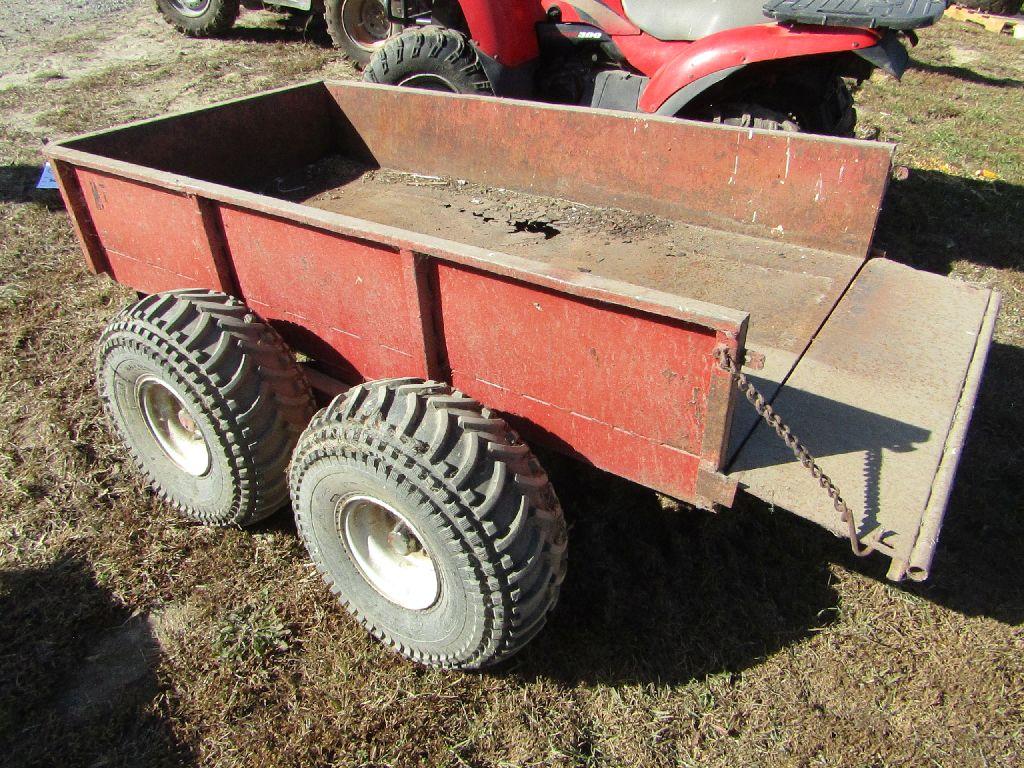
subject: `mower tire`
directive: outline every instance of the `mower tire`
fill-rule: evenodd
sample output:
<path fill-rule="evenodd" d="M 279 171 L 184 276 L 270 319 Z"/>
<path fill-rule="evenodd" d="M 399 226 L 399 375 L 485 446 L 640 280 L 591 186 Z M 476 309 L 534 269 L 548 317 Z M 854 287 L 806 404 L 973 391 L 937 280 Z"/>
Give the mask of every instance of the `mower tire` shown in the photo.
<path fill-rule="evenodd" d="M 149 295 L 119 314 L 101 335 L 97 356 L 97 384 L 106 412 L 134 461 L 161 498 L 198 522 L 216 525 L 251 525 L 288 503 L 287 468 L 294 446 L 315 409 L 309 383 L 280 336 L 239 301 L 221 293 L 202 290 L 181 290 Z"/>
<path fill-rule="evenodd" d="M 493 94 L 492 86 L 480 62 L 477 52 L 465 35 L 454 30 L 437 27 L 408 30 L 390 39 L 377 49 L 364 72 L 364 81 L 464 94 Z"/>

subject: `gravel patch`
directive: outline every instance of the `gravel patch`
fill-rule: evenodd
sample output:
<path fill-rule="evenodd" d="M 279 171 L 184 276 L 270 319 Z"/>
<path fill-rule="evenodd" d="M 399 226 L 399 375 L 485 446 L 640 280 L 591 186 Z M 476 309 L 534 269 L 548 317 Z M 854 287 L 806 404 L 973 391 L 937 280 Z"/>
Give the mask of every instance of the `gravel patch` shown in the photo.
<path fill-rule="evenodd" d="M 117 13 L 142 4 L 148 0 L 3 0 L 0 4 L 0 48 L 4 48 L 44 33 L 49 34 L 72 29 L 76 24 Z"/>

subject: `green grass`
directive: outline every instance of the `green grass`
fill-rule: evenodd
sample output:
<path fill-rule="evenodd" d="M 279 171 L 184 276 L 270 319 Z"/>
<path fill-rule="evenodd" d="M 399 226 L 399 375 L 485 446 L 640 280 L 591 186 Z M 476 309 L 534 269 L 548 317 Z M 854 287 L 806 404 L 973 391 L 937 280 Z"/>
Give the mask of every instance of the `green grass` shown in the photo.
<path fill-rule="evenodd" d="M 1020 120 L 1024 98 L 1021 43 L 949 23 L 925 31 L 903 84 L 873 79 L 857 93 L 863 124 L 900 143 L 898 161 L 912 168 L 907 182 L 893 182 L 880 225 L 879 242 L 897 260 L 997 287 L 1005 296 L 996 339 L 931 582 L 903 589 L 884 582 L 882 563 L 853 561 L 841 542 L 781 512 L 752 503 L 714 515 L 685 510 L 644 489 L 554 457 L 545 457 L 571 523 L 571 568 L 560 605 L 544 633 L 512 665 L 487 675 L 420 670 L 385 651 L 338 607 L 311 566 L 286 514 L 250 531 L 212 530 L 183 522 L 145 490 L 102 420 L 92 381 L 92 347 L 103 325 L 133 294 L 85 272 L 66 214 L 25 197 L 25 181 L 38 171 L 40 138 L 104 126 L 322 74 L 352 73 L 325 49 L 279 33 L 245 33 L 229 41 L 184 41 L 142 12 L 127 17 L 154 51 L 141 59 L 0 94 L 0 510 L 0 763 L 22 766 L 165 765 L 642 766 L 1013 766 L 1024 749 L 1024 480 L 1024 413 L 1021 408 L 1024 158 Z M 140 613 L 147 615 L 161 655 L 144 679 L 85 719 L 70 719 L 62 698 L 103 639 Z M 98 51 L 118 30 L 99 28 L 56 43 L 54 50 Z"/>

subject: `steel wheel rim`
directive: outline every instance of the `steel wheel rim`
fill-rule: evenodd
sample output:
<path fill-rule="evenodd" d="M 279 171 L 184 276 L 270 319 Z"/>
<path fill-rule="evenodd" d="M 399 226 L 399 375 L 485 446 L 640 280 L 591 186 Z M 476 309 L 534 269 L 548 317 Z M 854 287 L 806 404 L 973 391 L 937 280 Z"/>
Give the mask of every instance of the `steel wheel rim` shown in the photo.
<path fill-rule="evenodd" d="M 386 599 L 405 609 L 416 611 L 426 610 L 437 602 L 441 590 L 440 579 L 433 559 L 422 543 L 422 537 L 414 526 L 391 506 L 376 498 L 360 494 L 347 496 L 339 502 L 337 508 L 337 525 L 349 556 L 367 583 Z"/>
<path fill-rule="evenodd" d="M 179 393 L 156 376 L 148 375 L 139 380 L 136 387 L 137 398 L 146 424 L 152 436 L 169 459 L 184 472 L 195 477 L 201 476 L 209 470 L 212 460 L 210 449 L 194 415 Z"/>
<path fill-rule="evenodd" d="M 431 73 L 414 74 L 402 81 L 397 85 L 425 90 L 455 93 L 459 92 L 455 86 L 443 77 L 439 75 Z"/>
<path fill-rule="evenodd" d="M 387 17 L 386 8 L 380 0 L 346 0 L 342 8 L 342 25 L 347 36 L 351 39 L 360 47 L 369 51 L 377 47 L 391 36 L 392 26 Z"/>
<path fill-rule="evenodd" d="M 174 10 L 186 17 L 198 17 L 204 14 L 210 6 L 211 0 L 170 0 L 170 3 Z"/>

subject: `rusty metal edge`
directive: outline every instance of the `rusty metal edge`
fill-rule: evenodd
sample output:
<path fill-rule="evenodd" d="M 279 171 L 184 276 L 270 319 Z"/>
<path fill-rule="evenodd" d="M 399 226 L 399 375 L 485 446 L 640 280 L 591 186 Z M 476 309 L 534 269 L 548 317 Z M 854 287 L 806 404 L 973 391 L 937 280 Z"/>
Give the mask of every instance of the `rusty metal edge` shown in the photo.
<path fill-rule="evenodd" d="M 73 229 L 84 255 L 89 270 L 94 274 L 108 274 L 110 269 L 105 250 L 99 240 L 93 220 L 84 197 L 84 193 L 72 167 L 51 157 L 51 166 L 69 211 Z"/>
<path fill-rule="evenodd" d="M 158 123 L 172 121 L 179 118 L 213 111 L 236 104 L 272 97 L 278 94 L 309 89 L 313 90 L 325 87 L 326 83 L 322 80 L 309 80 L 298 83 L 267 90 L 252 94 L 219 101 L 202 106 L 179 110 L 156 116 L 131 121 L 108 128 L 88 132 L 49 142 L 42 150 L 48 157 L 50 148 L 64 146 L 68 147 L 77 143 L 117 133 L 125 130 Z"/>
<path fill-rule="evenodd" d="M 907 578 L 914 581 L 924 581 L 928 576 L 954 482 L 955 475 L 967 434 L 994 334 L 995 326 L 1001 302 L 1001 294 L 990 290 L 989 302 L 983 317 L 973 355 L 967 371 L 951 427 L 947 435 L 942 455 L 914 544 L 907 562 L 892 560 L 887 578 L 897 581 Z"/>
<path fill-rule="evenodd" d="M 717 505 L 729 508 L 733 506 L 738 489 L 738 481 L 734 478 L 721 473 L 712 463 L 702 461 L 697 473 L 695 489 L 695 498 L 692 502 L 697 506 L 709 510 L 714 510 Z"/>
<path fill-rule="evenodd" d="M 717 365 L 712 365 L 707 397 L 707 421 L 701 447 L 702 458 L 711 463 L 716 471 L 725 469 L 731 458 L 728 451 L 733 425 L 733 417 L 737 401 L 730 376 Z M 723 336 L 719 338 L 719 344 L 730 348 L 731 353 L 742 356 L 745 350 L 748 327 L 745 323 L 735 338 L 727 339 Z M 731 493 L 733 497 L 739 481 L 732 479 L 734 487 Z"/>
<path fill-rule="evenodd" d="M 53 142 L 48 146 L 65 146 L 140 126 L 173 120 L 180 117 L 211 111 L 235 104 L 273 96 L 277 94 L 308 89 L 324 88 L 341 88 L 353 90 L 388 91 L 399 87 L 373 83 L 332 79 L 313 79 L 240 97 L 215 102 L 198 108 L 184 109 L 153 117 L 132 121 L 108 128 L 77 135 Z M 761 135 L 778 138 L 778 132 L 766 129 L 726 125 L 653 114 L 633 113 L 602 108 L 555 104 L 531 101 L 518 103 L 542 110 L 570 111 L 591 114 L 599 114 L 609 118 L 633 122 L 657 122 L 671 124 L 683 122 L 711 131 Z M 862 145 L 886 149 L 891 157 L 895 155 L 896 145 L 890 142 L 809 134 L 787 134 L 786 140 Z M 467 94 L 454 94 L 435 91 L 428 92 L 405 89 L 409 97 L 442 98 L 456 100 L 507 101 L 498 97 Z"/>
<path fill-rule="evenodd" d="M 578 273 L 503 253 L 467 245 L 314 208 L 101 156 L 70 148 L 62 142 L 48 145 L 44 151 L 50 159 L 129 179 L 187 196 L 201 197 L 359 240 L 380 243 L 399 251 L 406 249 L 523 282 L 537 285 L 584 299 L 622 307 L 708 328 L 732 337 L 741 334 L 749 319 L 748 313 L 584 273 Z"/>

